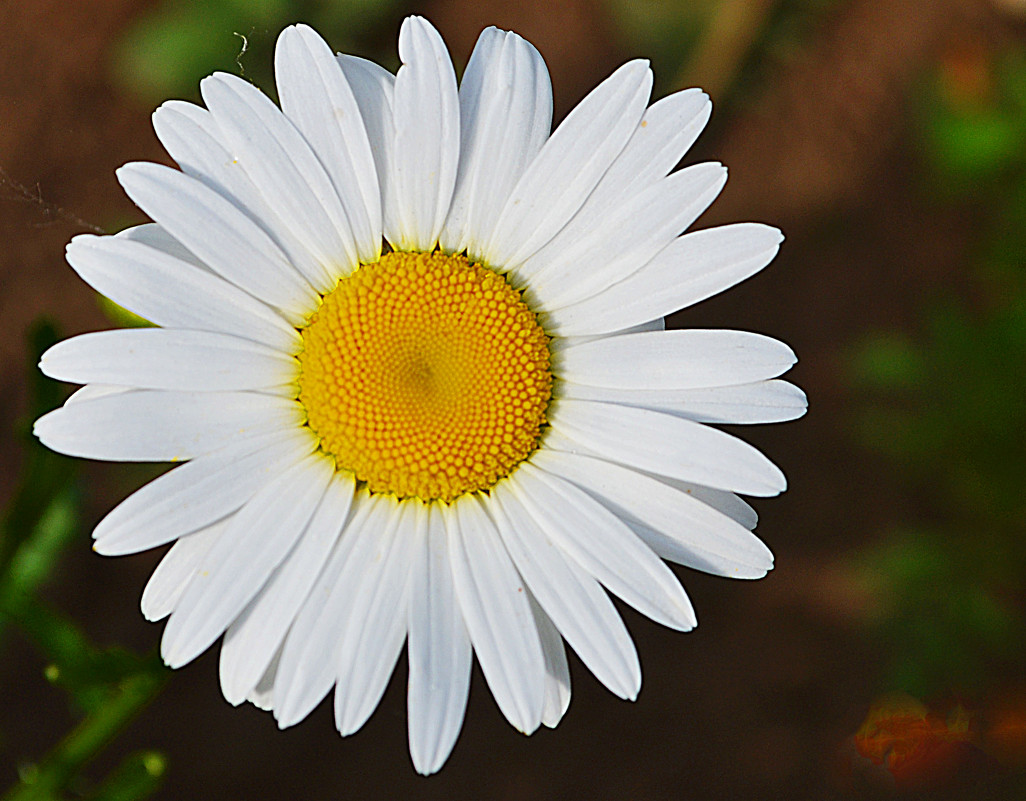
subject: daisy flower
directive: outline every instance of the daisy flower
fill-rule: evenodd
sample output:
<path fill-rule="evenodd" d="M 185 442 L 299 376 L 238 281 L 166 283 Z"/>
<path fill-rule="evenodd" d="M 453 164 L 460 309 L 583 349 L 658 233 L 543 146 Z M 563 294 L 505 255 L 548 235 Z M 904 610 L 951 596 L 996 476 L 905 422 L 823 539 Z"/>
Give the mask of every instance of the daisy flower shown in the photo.
<path fill-rule="evenodd" d="M 759 334 L 725 330 L 664 330 L 663 317 L 729 287 L 767 265 L 783 237 L 765 224 L 738 224 L 683 234 L 721 191 L 727 170 L 715 162 L 673 170 L 708 120 L 711 104 L 700 90 L 681 91 L 649 106 L 652 74 L 646 61 L 629 61 L 600 84 L 552 131 L 551 83 L 539 52 L 517 35 L 490 28 L 482 32 L 459 85 L 441 37 L 427 21 L 413 16 L 401 26 L 397 75 L 359 57 L 336 56 L 310 27 L 292 26 L 281 34 L 274 59 L 280 107 L 239 77 L 218 72 L 200 83 L 205 107 L 171 100 L 153 114 L 157 135 L 180 170 L 152 163 L 130 163 L 117 172 L 129 197 L 155 221 L 111 236 L 78 235 L 67 248 L 68 263 L 93 288 L 157 327 L 84 334 L 53 346 L 40 365 L 51 377 L 86 385 L 35 424 L 37 437 L 59 453 L 104 460 L 184 462 L 122 501 L 94 530 L 95 550 L 110 556 L 172 544 L 142 593 L 143 615 L 165 619 L 162 658 L 178 669 L 222 638 L 219 675 L 226 700 L 271 709 L 281 728 L 299 722 L 333 690 L 336 725 L 343 736 L 357 731 L 377 706 L 405 642 L 408 653 L 408 734 L 413 764 L 422 774 L 439 770 L 462 727 L 474 654 L 502 714 L 523 734 L 558 723 L 571 698 L 565 641 L 610 692 L 634 700 L 641 675 L 635 646 L 607 592 L 669 628 L 686 631 L 697 625 L 691 602 L 663 559 L 717 575 L 756 579 L 772 568 L 772 554 L 752 532 L 757 515 L 738 495 L 772 496 L 785 488 L 783 473 L 753 447 L 709 424 L 777 422 L 804 414 L 804 393 L 778 377 L 796 361 L 788 346 Z"/>

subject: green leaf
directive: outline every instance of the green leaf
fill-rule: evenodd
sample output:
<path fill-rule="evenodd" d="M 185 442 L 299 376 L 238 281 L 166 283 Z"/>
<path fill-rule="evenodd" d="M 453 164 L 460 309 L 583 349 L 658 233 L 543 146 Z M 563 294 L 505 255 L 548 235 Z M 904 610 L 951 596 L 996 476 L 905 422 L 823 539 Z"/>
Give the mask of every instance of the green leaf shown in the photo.
<path fill-rule="evenodd" d="M 38 371 L 37 364 L 43 352 L 58 341 L 59 336 L 53 324 L 45 320 L 34 323 L 29 333 L 29 363 L 27 367 L 30 395 L 28 420 L 20 425 L 25 454 L 18 486 L 0 521 L 0 587 L 9 579 L 12 560 L 29 537 L 36 537 L 38 541 L 25 552 L 24 559 L 32 555 L 34 560 L 22 565 L 19 570 L 39 568 L 39 560 L 46 560 L 46 552 L 54 556 L 74 534 L 75 502 L 72 486 L 78 471 L 78 462 L 55 453 L 41 445 L 29 432 L 30 422 L 60 404 L 65 391 L 61 385 L 45 377 Z M 36 584 L 43 578 L 34 572 Z"/>

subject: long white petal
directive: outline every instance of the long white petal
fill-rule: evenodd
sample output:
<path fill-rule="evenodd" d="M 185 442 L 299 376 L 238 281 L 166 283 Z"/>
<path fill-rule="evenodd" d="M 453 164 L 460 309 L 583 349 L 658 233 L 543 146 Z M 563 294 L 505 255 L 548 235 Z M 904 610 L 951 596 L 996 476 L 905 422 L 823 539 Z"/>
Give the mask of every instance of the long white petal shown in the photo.
<path fill-rule="evenodd" d="M 651 185 L 634 195 L 622 198 L 616 208 L 600 217 L 593 217 L 580 226 L 583 230 L 570 233 L 565 229 L 537 253 L 517 268 L 518 276 L 529 279 L 529 296 L 535 299 L 536 307 L 547 311 L 567 306 L 593 295 L 632 274 L 674 241 L 716 198 L 726 182 L 726 169 L 718 163 L 703 163 L 677 172 Z"/>
<path fill-rule="evenodd" d="M 464 72 L 459 91 L 460 113 L 460 161 L 452 203 L 441 237 L 441 248 L 448 252 L 466 251 L 472 260 L 484 258 L 483 246 L 490 240 L 503 205 L 527 166 L 537 154 L 551 132 L 552 108 L 551 86 L 544 60 L 534 47 L 516 34 L 489 27 L 482 32 Z"/>
<path fill-rule="evenodd" d="M 145 223 L 124 229 L 113 236 L 115 240 L 125 240 L 140 243 L 204 270 L 209 271 L 209 267 L 157 223 Z"/>
<path fill-rule="evenodd" d="M 749 530 L 753 530 L 758 522 L 758 515 L 753 507 L 734 493 L 660 476 L 659 480 L 688 494 L 730 518 Z"/>
<path fill-rule="evenodd" d="M 797 361 L 794 353 L 786 344 L 760 334 L 728 330 L 685 329 L 642 333 L 604 338 L 560 350 L 554 372 L 571 383 L 628 390 L 678 390 L 739 385 L 776 377 L 790 368 Z"/>
<path fill-rule="evenodd" d="M 559 397 L 628 405 L 668 412 L 697 422 L 712 423 L 747 424 L 783 422 L 799 418 L 807 412 L 807 398 L 802 390 L 786 381 L 776 379 L 745 384 L 680 390 L 654 389 L 620 389 L 565 383 L 560 385 Z"/>
<path fill-rule="evenodd" d="M 156 622 L 171 614 L 194 575 L 203 558 L 225 531 L 231 518 L 226 518 L 181 538 L 169 549 L 151 575 L 143 591 L 141 601 L 141 611 L 146 620 Z"/>
<path fill-rule="evenodd" d="M 240 162 L 233 155 L 213 117 L 205 108 L 184 101 L 172 100 L 164 103 L 153 114 L 153 128 L 164 147 L 185 173 L 197 179 L 227 199 L 253 219 L 287 256 L 290 263 L 314 288 L 323 293 L 333 287 L 334 278 L 307 245 L 282 219 L 275 207 L 275 196 L 265 196 L 252 180 Z"/>
<path fill-rule="evenodd" d="M 315 580 L 336 541 L 347 518 L 354 494 L 355 483 L 351 475 L 335 473 L 317 509 L 294 549 L 272 575 L 263 588 L 226 631 L 220 654 L 219 670 L 222 690 L 226 699 L 235 706 L 248 699 L 277 653 L 294 618 L 309 595 Z"/>
<path fill-rule="evenodd" d="M 261 344 L 222 333 L 174 329 L 140 328 L 89 333 L 62 341 L 44 353 L 39 366 L 43 373 L 55 379 L 81 384 L 94 383 L 122 385 L 148 389 L 199 391 L 231 391 L 269 389 L 293 383 L 298 379 L 298 364 L 294 358 Z"/>
<path fill-rule="evenodd" d="M 574 228 L 578 225 L 590 225 L 592 220 L 604 218 L 624 199 L 665 177 L 679 162 L 704 128 L 711 114 L 712 107 L 707 95 L 699 89 L 689 89 L 675 93 L 659 100 L 647 109 L 626 145 L 602 178 L 577 216 L 568 224 L 568 228 Z"/>
<path fill-rule="evenodd" d="M 561 336 L 572 336 L 607 333 L 664 316 L 716 294 L 753 275 L 772 261 L 783 239 L 779 230 L 762 224 L 742 223 L 692 232 L 678 238 L 650 261 L 627 278 L 588 298 L 544 316 L 543 322 L 548 332 Z"/>
<path fill-rule="evenodd" d="M 528 597 L 541 643 L 545 664 L 545 694 L 541 721 L 546 727 L 553 728 L 558 725 L 568 708 L 571 696 L 570 675 L 563 639 L 552 621 L 529 592 Z"/>
<path fill-rule="evenodd" d="M 745 424 L 785 422 L 802 417 L 807 412 L 808 402 L 804 391 L 787 381 L 774 380 L 759 382 L 736 387 L 713 388 L 687 391 L 680 399 L 679 405 L 669 408 L 675 413 L 699 422 Z"/>
<path fill-rule="evenodd" d="M 718 193 L 725 179 L 725 169 L 712 163 L 689 168 L 669 180 L 663 180 L 702 131 L 711 114 L 711 103 L 702 91 L 694 89 L 676 93 L 655 103 L 646 112 L 628 142 L 582 206 L 555 238 L 517 269 L 520 276 L 531 275 L 530 285 L 540 308 L 555 308 L 586 298 L 633 273 L 668 244 L 667 231 L 672 237 L 691 224 Z M 538 292 L 539 282 L 550 285 Z M 569 280 L 561 280 L 560 275 L 569 275 Z"/>
<path fill-rule="evenodd" d="M 510 195 L 501 213 L 491 240 L 483 254 L 488 263 L 512 268 L 523 262 L 551 239 L 574 216 L 631 136 L 642 116 L 651 90 L 652 74 L 646 61 L 632 61 L 622 66 L 588 95 L 563 121 L 525 171 Z"/>
<path fill-rule="evenodd" d="M 514 563 L 545 613 L 592 673 L 611 691 L 622 698 L 634 699 L 640 687 L 641 675 L 637 654 L 630 636 L 609 597 L 594 578 L 565 555 L 542 530 L 505 480 L 492 489 L 491 495 L 501 513 L 496 516 L 499 531 Z"/>
<path fill-rule="evenodd" d="M 440 507 L 433 504 L 428 509 L 426 531 L 422 532 L 418 542 L 409 546 L 417 549 L 411 572 L 411 585 L 408 608 L 408 645 L 409 675 L 407 696 L 409 747 L 416 771 L 426 776 L 440 769 L 453 749 L 463 721 L 469 689 L 472 654 L 470 639 L 458 606 L 449 558 L 447 537 Z"/>
<path fill-rule="evenodd" d="M 264 711 L 273 711 L 274 705 L 274 684 L 281 653 L 280 647 L 256 685 L 247 696 L 246 700 L 252 703 L 258 708 Z"/>
<path fill-rule="evenodd" d="M 681 545 L 681 557 L 673 560 L 685 565 L 720 575 L 742 578 L 759 578 L 772 568 L 773 558 L 768 548 L 750 531 L 730 518 L 688 494 L 628 468 L 590 457 L 542 449 L 532 456 L 532 464 L 573 482 L 610 508 L 622 518 L 628 516 Z"/>
<path fill-rule="evenodd" d="M 363 545 L 368 537 L 373 541 L 389 522 L 382 514 L 388 508 L 376 503 L 366 492 L 359 492 L 353 501 L 349 519 L 325 566 L 316 579 L 308 597 L 293 622 L 285 641 L 275 680 L 274 693 L 274 714 L 280 728 L 286 728 L 305 718 L 330 690 L 336 679 L 338 646 L 347 611 L 346 584 L 350 579 L 346 566 L 355 550 Z"/>
<path fill-rule="evenodd" d="M 548 347 L 553 354 L 569 348 L 599 339 L 655 331 L 662 331 L 666 330 L 665 318 L 661 317 L 623 329 L 601 334 L 593 335 L 558 337 L 551 337 Z"/>
<path fill-rule="evenodd" d="M 403 63 L 396 76 L 394 91 L 394 115 L 395 125 L 394 168 L 399 229 L 390 241 L 397 250 L 431 251 L 437 242 L 448 212 L 458 169 L 460 137 L 460 116 L 456 80 L 451 60 L 439 34 L 424 18 L 413 16 L 404 20 L 399 37 L 399 54 Z"/>
<path fill-rule="evenodd" d="M 361 544 L 351 555 L 346 567 L 347 579 L 344 586 L 346 615 L 336 654 L 337 674 L 334 706 L 336 726 L 342 736 L 348 736 L 362 727 L 379 702 L 402 649 L 407 630 L 407 620 L 403 612 L 407 605 L 410 567 L 417 544 L 410 541 L 423 534 L 423 525 L 419 518 L 427 512 L 417 499 L 397 503 L 393 496 L 379 496 L 376 502 L 386 508 L 387 525 L 370 536 L 363 536 Z"/>
<path fill-rule="evenodd" d="M 697 623 L 692 606 L 679 582 L 666 565 L 615 515 L 574 485 L 524 462 L 508 483 L 512 492 L 553 542 L 613 593 L 650 618 L 671 628 L 690 631 Z"/>
<path fill-rule="evenodd" d="M 299 427 L 305 419 L 305 412 L 295 400 L 255 393 L 203 393 L 142 390 L 105 396 L 65 406 L 49 413 L 35 422 L 34 433 L 46 447 L 68 455 L 100 460 L 170 462 L 186 460 L 214 450 L 242 438 L 271 433 L 287 427 Z"/>
<path fill-rule="evenodd" d="M 701 553 L 685 543 L 660 531 L 653 529 L 634 519 L 629 519 L 625 521 L 632 531 L 662 559 L 713 575 L 737 579 L 757 579 L 763 577 L 771 568 L 754 568 L 743 560 L 733 559 L 727 556 L 717 556 Z"/>
<path fill-rule="evenodd" d="M 216 73 L 200 82 L 201 93 L 231 152 L 264 195 L 274 199 L 274 206 L 283 220 L 330 272 L 337 276 L 348 273 L 359 262 L 351 224 L 328 174 L 301 133 L 259 89 L 239 77 L 224 73 Z"/>
<path fill-rule="evenodd" d="M 782 472 L 755 448 L 739 439 L 716 429 L 675 416 L 647 409 L 587 401 L 561 399 L 551 404 L 547 414 L 553 429 L 604 458 L 646 471 L 729 491 L 758 496 L 775 496 L 786 488 L 786 480 Z"/>
<path fill-rule="evenodd" d="M 255 437 L 236 442 L 179 466 L 156 479 L 129 496 L 102 519 L 93 532 L 94 550 L 105 555 L 122 555 L 152 548 L 210 524 L 236 511 L 280 471 L 290 467 L 315 449 L 317 443 L 306 428 L 278 432 L 267 437 Z"/>
<path fill-rule="evenodd" d="M 122 166 L 117 172 L 118 178 L 130 198 L 156 222 L 219 275 L 282 312 L 293 323 L 302 322 L 315 307 L 318 299 L 312 287 L 292 266 L 285 255 L 263 229 L 229 200 L 196 179 L 160 164 L 137 162 Z"/>
<path fill-rule="evenodd" d="M 210 646 L 245 607 L 288 553 L 304 530 L 318 505 L 333 472 L 333 462 L 320 453 L 307 457 L 259 490 L 253 498 L 234 515 L 224 533 L 202 559 L 195 574 L 166 626 L 161 645 L 162 658 L 171 667 L 179 667 L 191 661 Z"/>
<path fill-rule="evenodd" d="M 65 406 L 68 406 L 106 396 L 124 394 L 139 391 L 133 388 L 113 385 L 92 384 L 80 388 L 73 392 L 65 401 Z"/>
<path fill-rule="evenodd" d="M 161 251 L 125 237 L 100 237 L 84 233 L 72 239 L 67 248 L 67 261 L 89 285 L 118 304 L 157 325 L 169 327 L 213 331 L 237 335 L 293 354 L 302 348 L 299 335 L 279 314 L 244 291 L 208 271 Z"/>
<path fill-rule="evenodd" d="M 735 493 L 654 473 L 649 473 L 660 481 L 688 494 L 734 520 L 749 530 L 754 529 L 758 521 L 758 516 L 754 508 Z M 587 447 L 555 430 L 550 430 L 546 436 L 544 449 L 602 459 L 602 454 Z M 614 457 L 613 462 L 619 463 Z"/>
<path fill-rule="evenodd" d="M 399 214 L 394 165 L 396 159 L 395 146 L 395 126 L 393 110 L 394 83 L 395 77 L 388 71 L 371 61 L 353 56 L 339 55 L 337 59 L 357 102 L 369 139 L 381 195 L 382 227 L 385 236 L 390 242 L 398 239 Z"/>
<path fill-rule="evenodd" d="M 527 599 L 523 582 L 506 552 L 493 524 L 476 496 L 464 496 L 452 507 L 446 508 L 446 526 L 449 536 L 450 556 L 457 596 L 474 649 L 496 703 L 511 725 L 526 735 L 535 731 L 540 723 L 545 699 L 545 664 L 537 629 Z"/>
<path fill-rule="evenodd" d="M 370 144 L 356 100 L 337 61 L 328 46 L 318 34 L 306 25 L 287 27 L 280 35 L 275 54 L 276 82 L 282 109 L 307 140 L 330 176 L 352 226 L 360 261 L 376 262 L 381 250 L 381 208 L 380 193 Z"/>

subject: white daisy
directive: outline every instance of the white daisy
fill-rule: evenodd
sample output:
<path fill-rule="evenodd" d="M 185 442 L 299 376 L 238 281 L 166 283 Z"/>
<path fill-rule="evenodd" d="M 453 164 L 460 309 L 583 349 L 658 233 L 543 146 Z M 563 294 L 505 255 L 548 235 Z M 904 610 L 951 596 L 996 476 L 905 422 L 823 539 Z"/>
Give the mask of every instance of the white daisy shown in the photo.
<path fill-rule="evenodd" d="M 451 751 L 461 726 L 474 652 L 502 714 L 524 734 L 559 721 L 571 697 L 564 641 L 614 694 L 632 700 L 640 688 L 639 657 L 607 590 L 654 620 L 684 632 L 697 624 L 690 601 L 663 559 L 720 575 L 755 579 L 772 568 L 772 554 L 752 532 L 757 515 L 737 494 L 773 496 L 786 487 L 782 473 L 753 447 L 706 424 L 775 422 L 799 417 L 807 407 L 802 391 L 776 378 L 796 361 L 788 346 L 758 334 L 713 330 L 663 330 L 662 317 L 748 278 L 774 258 L 782 236 L 763 224 L 738 224 L 681 235 L 714 199 L 727 179 L 721 164 L 700 164 L 672 172 L 710 116 L 710 101 L 698 90 L 679 92 L 648 106 L 653 76 L 645 60 L 628 62 L 591 92 L 552 133 L 550 80 L 539 52 L 518 36 L 491 28 L 482 33 L 459 87 L 441 37 L 424 19 L 413 17 L 401 26 L 398 75 L 357 57 L 335 56 L 313 30 L 299 25 L 282 32 L 274 61 L 281 109 L 245 80 L 218 72 L 200 84 L 205 107 L 170 100 L 153 115 L 156 132 L 181 171 L 150 163 L 127 164 L 117 174 L 128 195 L 155 221 L 112 236 L 79 235 L 68 247 L 68 262 L 90 286 L 159 327 L 84 334 L 56 345 L 42 359 L 46 375 L 87 385 L 35 425 L 40 440 L 59 452 L 92 459 L 186 462 L 139 490 L 104 518 L 93 533 L 99 554 L 126 554 L 174 542 L 142 593 L 143 615 L 166 622 L 161 653 L 177 669 L 221 638 L 221 682 L 226 699 L 271 709 L 282 728 L 299 722 L 333 689 L 337 729 L 348 736 L 371 716 L 405 642 L 409 657 L 408 712 L 410 749 L 417 771 L 436 772 Z"/>

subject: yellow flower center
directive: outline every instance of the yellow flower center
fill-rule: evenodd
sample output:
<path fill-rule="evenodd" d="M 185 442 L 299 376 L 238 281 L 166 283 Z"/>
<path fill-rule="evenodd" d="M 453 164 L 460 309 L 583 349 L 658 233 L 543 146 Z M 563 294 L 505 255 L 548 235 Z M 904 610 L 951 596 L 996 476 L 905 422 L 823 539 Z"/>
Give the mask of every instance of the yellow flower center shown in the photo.
<path fill-rule="evenodd" d="M 507 475 L 535 449 L 551 392 L 548 339 L 531 311 L 502 276 L 463 257 L 432 253 L 393 252 L 343 278 L 328 295 L 301 334 L 303 342 L 299 398 L 323 450 L 334 457 L 338 469 L 351 471 L 374 492 L 448 502 L 462 494 L 488 488 Z"/>

